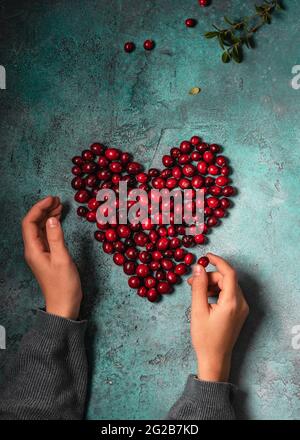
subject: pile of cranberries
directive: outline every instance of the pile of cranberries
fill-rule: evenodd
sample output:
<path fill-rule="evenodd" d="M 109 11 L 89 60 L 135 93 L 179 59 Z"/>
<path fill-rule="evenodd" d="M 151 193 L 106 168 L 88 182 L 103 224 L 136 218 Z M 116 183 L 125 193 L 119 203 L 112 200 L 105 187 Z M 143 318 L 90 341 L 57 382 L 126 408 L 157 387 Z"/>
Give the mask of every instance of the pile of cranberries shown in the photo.
<path fill-rule="evenodd" d="M 189 270 L 196 259 L 189 249 L 207 242 L 206 236 L 212 228 L 218 226 L 231 204 L 229 198 L 236 192 L 230 183 L 230 169 L 227 158 L 221 153 L 220 145 L 204 143 L 199 136 L 193 136 L 189 141 L 185 140 L 177 147 L 170 148 L 170 154 L 162 156 L 162 162 L 165 168 L 161 170 L 154 168 L 144 171 L 142 165 L 132 159 L 131 155 L 116 148 L 107 148 L 99 143 L 94 143 L 79 156 L 73 157 L 72 175 L 73 174 L 72 186 L 75 191 L 75 201 L 80 204 L 76 212 L 79 216 L 96 225 L 97 229 L 94 234 L 96 240 L 101 243 L 104 252 L 113 255 L 114 264 L 122 267 L 125 274 L 129 276 L 127 285 L 136 290 L 138 295 L 154 302 L 162 295 L 171 293 L 174 287 Z M 170 225 L 162 224 L 161 213 L 156 224 L 151 223 L 151 208 L 149 208 L 149 220 L 142 224 L 119 224 L 97 224 L 96 213 L 100 203 L 96 198 L 98 190 L 106 188 L 114 190 L 116 197 L 116 210 L 119 205 L 119 181 L 127 181 L 128 191 L 134 188 L 144 189 L 150 197 L 150 189 L 176 188 L 196 190 L 201 188 L 205 194 L 203 232 L 196 235 L 186 235 L 187 224 L 174 224 L 174 211 L 170 215 Z M 210 261 L 205 257 L 201 257 L 197 262 L 206 267 Z M 127 201 L 129 207 L 136 202 Z"/>

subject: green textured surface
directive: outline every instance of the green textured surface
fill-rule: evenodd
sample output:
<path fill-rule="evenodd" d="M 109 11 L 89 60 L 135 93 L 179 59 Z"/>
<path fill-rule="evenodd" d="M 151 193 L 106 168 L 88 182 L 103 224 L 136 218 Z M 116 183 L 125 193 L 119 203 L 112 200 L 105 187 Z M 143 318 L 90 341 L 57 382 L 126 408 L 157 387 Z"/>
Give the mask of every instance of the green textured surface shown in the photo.
<path fill-rule="evenodd" d="M 212 235 L 206 249 L 221 254 L 236 265 L 252 311 L 235 354 L 233 378 L 242 391 L 237 402 L 237 412 L 241 418 L 300 419 L 300 353 L 291 347 L 291 329 L 300 322 L 299 275 L 299 199 L 300 131 L 299 127 L 300 91 L 291 88 L 292 66 L 300 63 L 299 4 L 296 0 L 286 1 L 287 11 L 259 33 L 257 49 L 248 53 L 243 64 L 222 65 L 215 42 L 204 40 L 200 35 L 224 15 L 233 16 L 249 12 L 254 2 L 214 0 L 210 8 L 200 9 L 196 0 L 126 1 L 57 0 L 49 2 L 2 1 L 5 26 L 1 43 L 1 63 L 7 70 L 7 91 L 0 90 L 1 178 L 0 323 L 7 328 L 8 350 L 0 352 L 0 365 L 4 365 L 33 319 L 32 310 L 42 303 L 38 288 L 23 260 L 20 227 L 21 218 L 34 201 L 48 194 L 59 194 L 68 207 L 64 225 L 67 242 L 81 270 L 87 302 L 85 308 L 90 317 L 88 340 L 92 371 L 87 417 L 99 419 L 162 418 L 181 391 L 188 373 L 195 371 L 195 360 L 190 344 L 188 319 L 190 292 L 187 285 L 179 286 L 175 293 L 158 304 L 151 304 L 137 297 L 128 287 L 120 269 L 112 264 L 111 257 L 103 254 L 92 237 L 92 228 L 76 218 L 70 179 L 70 158 L 96 140 L 131 151 L 146 166 L 158 160 L 164 150 L 197 132 L 209 141 L 223 144 L 234 169 L 234 184 L 240 189 L 230 216 Z M 147 37 L 157 40 L 156 50 L 146 54 L 140 47 Z M 123 42 L 134 39 L 139 48 L 129 56 L 122 51 Z M 199 25 L 194 29 L 186 29 L 182 21 L 189 16 L 199 18 Z M 202 87 L 202 93 L 193 97 L 187 93 L 194 86 Z"/>

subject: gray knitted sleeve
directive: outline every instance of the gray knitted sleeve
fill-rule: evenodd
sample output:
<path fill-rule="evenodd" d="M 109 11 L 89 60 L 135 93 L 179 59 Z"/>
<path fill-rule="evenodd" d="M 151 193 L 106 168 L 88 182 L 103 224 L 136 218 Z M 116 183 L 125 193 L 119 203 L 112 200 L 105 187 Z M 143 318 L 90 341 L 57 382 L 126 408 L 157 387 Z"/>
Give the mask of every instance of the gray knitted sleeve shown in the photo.
<path fill-rule="evenodd" d="M 172 420 L 235 420 L 235 414 L 232 405 L 232 396 L 236 387 L 228 383 L 224 383 L 200 381 L 193 375 L 189 375 L 183 394 L 173 406 L 168 414 L 167 419 Z"/>
<path fill-rule="evenodd" d="M 38 311 L 34 327 L 23 337 L 18 353 L 12 363 L 7 370 L 7 374 L 4 382 L 0 389 L 0 419 L 4 420 L 11 419 L 29 419 L 33 420 L 42 419 L 83 419 L 83 414 L 87 388 L 87 363 L 84 342 L 86 323 L 73 321 L 49 314 L 42 311 Z"/>

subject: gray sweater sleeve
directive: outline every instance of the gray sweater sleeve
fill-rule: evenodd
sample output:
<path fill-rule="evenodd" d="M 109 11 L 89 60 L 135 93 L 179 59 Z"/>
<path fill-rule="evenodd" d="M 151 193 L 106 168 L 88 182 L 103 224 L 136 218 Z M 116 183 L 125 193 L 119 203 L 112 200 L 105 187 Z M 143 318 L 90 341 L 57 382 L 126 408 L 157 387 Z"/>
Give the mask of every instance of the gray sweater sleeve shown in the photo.
<path fill-rule="evenodd" d="M 73 321 L 49 314 L 39 310 L 36 319 L 34 326 L 23 338 L 18 353 L 9 368 L 8 373 L 0 390 L 0 419 L 4 420 L 11 419 L 31 420 L 46 419 L 82 419 L 87 389 L 87 363 L 84 342 L 86 323 Z"/>
<path fill-rule="evenodd" d="M 236 387 L 229 383 L 208 382 L 199 380 L 194 375 L 190 375 L 188 379 L 183 393 L 176 403 L 172 407 L 167 417 L 170 420 L 235 420 L 235 414 L 232 405 L 232 395 Z"/>

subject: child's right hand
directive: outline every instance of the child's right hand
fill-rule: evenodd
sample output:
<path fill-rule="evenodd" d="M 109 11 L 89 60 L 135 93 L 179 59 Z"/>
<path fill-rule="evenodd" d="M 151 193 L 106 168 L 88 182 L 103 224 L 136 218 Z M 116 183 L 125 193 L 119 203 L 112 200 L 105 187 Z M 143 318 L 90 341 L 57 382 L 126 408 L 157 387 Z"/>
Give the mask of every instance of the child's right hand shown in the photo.
<path fill-rule="evenodd" d="M 191 331 L 191 335 L 198 362 L 198 378 L 205 381 L 227 382 L 229 377 L 232 351 L 241 329 L 250 311 L 238 282 L 235 270 L 223 259 L 213 254 L 209 253 L 207 256 L 211 264 L 215 265 L 218 271 L 212 272 L 206 272 L 202 266 L 195 265 L 193 275 L 188 281 L 192 288 Z M 217 304 L 208 304 L 208 296 L 215 295 L 219 291 L 219 298 Z"/>
<path fill-rule="evenodd" d="M 80 279 L 78 271 L 65 245 L 64 240 L 63 231 L 60 222 L 60 217 L 62 209 L 62 205 L 59 198 L 50 196 L 36 203 L 27 214 L 23 220 L 22 225 L 22 231 L 25 250 L 24 254 L 27 263 L 31 269 L 39 284 L 44 296 L 46 305 L 46 312 L 70 319 L 77 319 L 79 314 L 80 305 L 82 300 L 82 292 Z"/>

